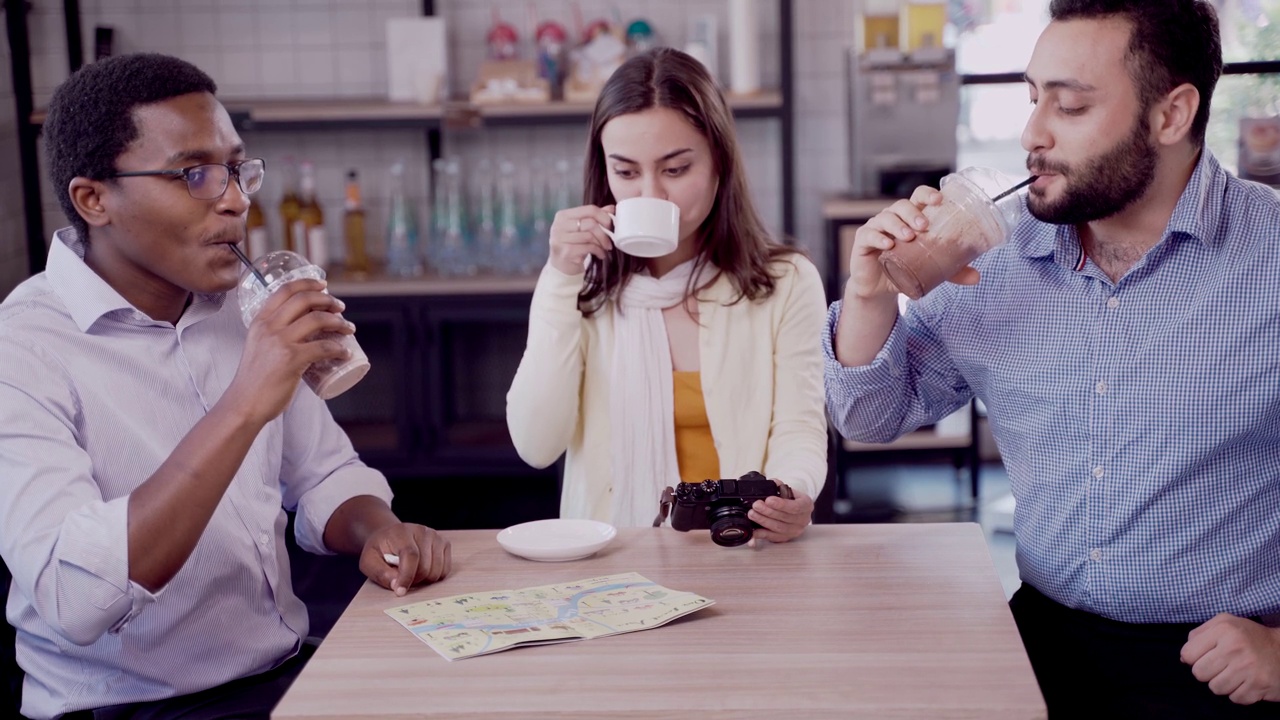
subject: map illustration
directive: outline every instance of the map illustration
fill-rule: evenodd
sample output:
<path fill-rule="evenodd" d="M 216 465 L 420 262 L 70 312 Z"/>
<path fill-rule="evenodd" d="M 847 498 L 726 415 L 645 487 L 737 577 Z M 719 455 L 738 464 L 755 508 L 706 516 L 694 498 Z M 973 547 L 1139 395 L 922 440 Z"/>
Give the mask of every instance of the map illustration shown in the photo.
<path fill-rule="evenodd" d="M 455 596 L 426 601 L 389 609 L 386 613 L 449 661 L 492 653 L 524 645 L 574 641 L 650 629 L 714 604 L 714 601 L 692 593 L 667 589 L 634 572 L 553 585 Z"/>

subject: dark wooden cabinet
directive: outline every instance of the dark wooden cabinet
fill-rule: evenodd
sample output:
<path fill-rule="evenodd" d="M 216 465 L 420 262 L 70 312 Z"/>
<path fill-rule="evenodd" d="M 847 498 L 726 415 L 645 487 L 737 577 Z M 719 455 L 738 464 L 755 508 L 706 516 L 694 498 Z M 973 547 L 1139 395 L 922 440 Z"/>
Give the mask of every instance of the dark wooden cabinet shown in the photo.
<path fill-rule="evenodd" d="M 374 294 L 354 283 L 335 283 L 330 289 L 347 304 L 344 315 L 357 325 L 357 338 L 371 360 L 371 371 L 357 386 L 328 403 L 334 416 L 366 463 L 386 473 L 396 493 L 396 510 L 403 518 L 440 528 L 503 527 L 518 522 L 555 516 L 558 511 L 559 467 L 538 470 L 525 464 L 516 453 L 505 422 L 505 397 L 525 347 L 532 282 L 525 291 L 488 293 Z"/>
<path fill-rule="evenodd" d="M 439 468 L 458 467 L 489 473 L 524 465 L 517 455 L 508 434 L 505 417 L 506 395 L 524 350 L 528 329 L 529 296 L 440 297 L 426 306 L 423 321 L 429 337 L 429 356 L 434 360 L 426 370 L 427 394 L 432 398 L 426 423 L 432 433 L 426 442 L 431 462 Z"/>
<path fill-rule="evenodd" d="M 346 393 L 329 401 L 329 409 L 344 429 L 365 462 L 392 475 L 412 468 L 416 449 L 420 443 L 420 410 L 415 402 L 423 397 L 422 388 L 423 345 L 409 305 L 396 298 L 348 298 L 344 315 L 357 325 L 357 339 L 370 360 L 370 371 L 360 383 Z"/>

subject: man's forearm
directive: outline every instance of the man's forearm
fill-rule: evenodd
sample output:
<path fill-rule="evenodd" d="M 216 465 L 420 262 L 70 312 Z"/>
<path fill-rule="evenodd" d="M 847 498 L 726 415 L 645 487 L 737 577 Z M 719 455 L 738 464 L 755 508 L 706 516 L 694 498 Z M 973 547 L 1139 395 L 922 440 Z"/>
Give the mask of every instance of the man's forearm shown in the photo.
<path fill-rule="evenodd" d="M 323 538 L 326 547 L 333 552 L 344 554 L 359 554 L 372 534 L 385 527 L 400 522 L 391 509 L 382 499 L 369 495 L 362 495 L 351 498 L 338 507 L 332 514 L 325 527 Z"/>
<path fill-rule="evenodd" d="M 896 295 L 886 294 L 871 298 L 863 298 L 853 293 L 850 282 L 845 289 L 834 341 L 834 347 L 837 360 L 846 367 L 860 367 L 870 364 L 883 347 L 894 327 L 898 314 Z"/>

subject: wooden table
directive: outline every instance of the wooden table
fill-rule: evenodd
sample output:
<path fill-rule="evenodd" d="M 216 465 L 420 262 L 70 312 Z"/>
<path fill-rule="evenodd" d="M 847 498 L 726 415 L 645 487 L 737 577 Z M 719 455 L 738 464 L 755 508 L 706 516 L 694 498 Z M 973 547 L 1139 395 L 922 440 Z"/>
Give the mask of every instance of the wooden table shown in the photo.
<path fill-rule="evenodd" d="M 367 582 L 272 715 L 276 718 L 820 718 L 1045 718 L 1047 713 L 979 527 L 973 524 L 897 524 L 893 525 L 813 525 L 800 541 L 755 549 L 715 547 L 706 533 L 680 533 L 667 528 L 622 530 L 612 545 L 590 559 L 566 563 L 537 563 L 509 555 L 497 544 L 494 531 L 445 532 L 453 545 L 453 573 L 442 583 L 416 589 L 403 599 Z M 437 597 L 556 583 L 633 570 L 660 584 L 713 598 L 717 605 L 652 630 L 562 644 L 520 648 L 449 663 L 382 612 L 387 608 Z"/>

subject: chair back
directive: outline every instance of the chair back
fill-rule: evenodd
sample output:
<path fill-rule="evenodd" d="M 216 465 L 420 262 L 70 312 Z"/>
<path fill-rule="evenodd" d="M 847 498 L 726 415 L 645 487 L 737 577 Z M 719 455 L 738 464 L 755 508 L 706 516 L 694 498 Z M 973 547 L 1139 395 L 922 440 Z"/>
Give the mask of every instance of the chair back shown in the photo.
<path fill-rule="evenodd" d="M 8 622 L 0 618 L 0 716 L 20 718 L 21 692 L 24 675 L 16 660 L 16 631 Z M 6 606 L 11 582 L 11 576 L 6 566 L 0 560 L 0 610 Z"/>

